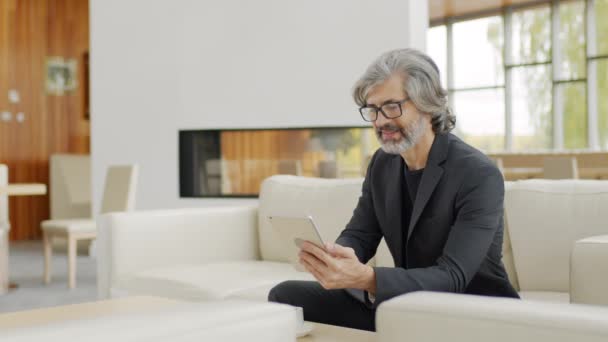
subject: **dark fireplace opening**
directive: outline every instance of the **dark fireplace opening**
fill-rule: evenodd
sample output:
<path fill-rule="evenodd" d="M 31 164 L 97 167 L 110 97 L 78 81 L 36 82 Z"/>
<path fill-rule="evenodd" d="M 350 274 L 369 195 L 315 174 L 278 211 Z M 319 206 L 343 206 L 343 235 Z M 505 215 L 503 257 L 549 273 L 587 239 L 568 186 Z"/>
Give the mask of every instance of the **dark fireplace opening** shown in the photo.
<path fill-rule="evenodd" d="M 266 178 L 276 174 L 284 174 L 313 177 L 332 178 L 348 178 L 364 176 L 370 157 L 379 146 L 371 127 L 333 127 L 327 128 L 260 129 L 200 130 L 180 130 L 179 135 L 179 173 L 180 197 L 254 197 L 258 195 L 261 182 Z"/>

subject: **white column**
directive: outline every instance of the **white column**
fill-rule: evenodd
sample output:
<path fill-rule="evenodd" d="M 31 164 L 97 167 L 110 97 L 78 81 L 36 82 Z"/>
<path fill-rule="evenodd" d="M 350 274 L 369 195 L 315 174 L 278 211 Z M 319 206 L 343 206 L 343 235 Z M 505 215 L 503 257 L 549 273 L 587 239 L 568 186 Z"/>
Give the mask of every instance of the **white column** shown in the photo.
<path fill-rule="evenodd" d="M 405 33 L 405 38 L 406 46 L 408 47 L 417 49 L 421 51 L 426 51 L 426 38 L 429 25 L 429 17 L 428 0 L 405 0 L 406 6 L 406 15 L 404 20 L 406 20 L 408 29 Z"/>
<path fill-rule="evenodd" d="M 564 131 L 563 118 L 564 114 L 563 103 L 563 90 L 562 85 L 556 84 L 552 82 L 552 92 L 553 126 L 553 148 L 559 150 L 564 149 Z M 552 81 L 561 80 L 561 45 L 559 39 L 560 26 L 559 5 L 559 1 L 553 0 L 551 6 L 551 17 L 552 61 Z"/>
<path fill-rule="evenodd" d="M 513 69 L 509 67 L 505 69 L 505 144 L 505 150 L 510 152 L 513 148 L 513 114 L 512 116 L 513 108 L 512 104 L 513 98 L 513 94 L 512 77 Z M 504 18 L 504 62 L 507 66 L 512 64 L 512 10 L 510 8 L 506 10 Z"/>
<path fill-rule="evenodd" d="M 587 59 L 587 96 L 588 130 L 588 147 L 594 150 L 600 149 L 599 136 L 598 110 L 597 77 L 597 60 Z M 587 57 L 593 57 L 597 55 L 596 24 L 595 12 L 594 10 L 595 0 L 586 0 L 586 35 Z"/>

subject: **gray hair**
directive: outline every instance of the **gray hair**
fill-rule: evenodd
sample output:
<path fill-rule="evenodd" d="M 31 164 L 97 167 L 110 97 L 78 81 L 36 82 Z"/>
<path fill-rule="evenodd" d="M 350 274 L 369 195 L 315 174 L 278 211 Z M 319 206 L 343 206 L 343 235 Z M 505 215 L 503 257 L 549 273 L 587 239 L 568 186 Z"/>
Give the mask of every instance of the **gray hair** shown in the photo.
<path fill-rule="evenodd" d="M 441 87 L 439 69 L 430 57 L 415 49 L 407 48 L 389 51 L 383 54 L 370 65 L 363 75 L 356 83 L 353 89 L 353 96 L 356 103 L 360 106 L 366 105 L 366 99 L 369 92 L 373 87 L 382 83 L 394 75 L 400 75 L 403 79 L 403 88 L 419 111 L 430 114 L 432 127 L 435 133 L 448 133 L 455 127 L 456 119 L 448 105 L 447 96 L 447 91 Z"/>

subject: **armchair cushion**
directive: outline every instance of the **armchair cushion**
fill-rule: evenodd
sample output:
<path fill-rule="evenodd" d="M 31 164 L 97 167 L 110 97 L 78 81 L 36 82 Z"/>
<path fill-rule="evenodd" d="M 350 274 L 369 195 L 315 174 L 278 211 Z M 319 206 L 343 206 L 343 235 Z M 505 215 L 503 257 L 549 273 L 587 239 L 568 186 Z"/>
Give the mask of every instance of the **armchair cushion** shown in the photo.
<path fill-rule="evenodd" d="M 520 291 L 519 294 L 522 299 L 526 300 L 546 302 L 553 302 L 570 303 L 570 296 L 568 292 L 543 291 Z"/>
<path fill-rule="evenodd" d="M 571 299 L 573 303 L 608 305 L 608 235 L 603 235 L 583 239 L 574 243 L 571 259 L 570 277 Z M 608 221 L 604 223 L 608 226 Z"/>
<path fill-rule="evenodd" d="M 521 291 L 537 291 L 570 292 L 570 255 L 574 241 L 584 238 L 608 233 L 608 182 L 596 180 L 527 180 L 512 183 L 507 189 L 505 196 L 505 207 L 516 272 Z"/>

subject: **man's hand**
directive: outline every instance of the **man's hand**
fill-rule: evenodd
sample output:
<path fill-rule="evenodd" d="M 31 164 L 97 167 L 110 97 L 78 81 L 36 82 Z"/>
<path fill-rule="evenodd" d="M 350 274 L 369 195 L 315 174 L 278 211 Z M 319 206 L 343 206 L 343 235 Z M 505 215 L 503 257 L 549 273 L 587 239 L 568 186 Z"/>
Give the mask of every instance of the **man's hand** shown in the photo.
<path fill-rule="evenodd" d="M 353 249 L 335 244 L 327 243 L 325 247 L 327 252 L 312 243 L 307 241 L 302 246 L 299 255 L 299 261 L 319 282 L 326 289 L 338 289 L 351 288 L 365 290 L 373 294 L 375 293 L 375 273 L 372 267 L 362 264 L 358 259 Z"/>

